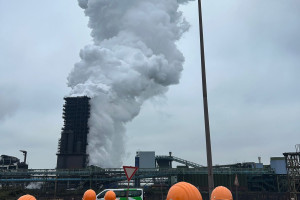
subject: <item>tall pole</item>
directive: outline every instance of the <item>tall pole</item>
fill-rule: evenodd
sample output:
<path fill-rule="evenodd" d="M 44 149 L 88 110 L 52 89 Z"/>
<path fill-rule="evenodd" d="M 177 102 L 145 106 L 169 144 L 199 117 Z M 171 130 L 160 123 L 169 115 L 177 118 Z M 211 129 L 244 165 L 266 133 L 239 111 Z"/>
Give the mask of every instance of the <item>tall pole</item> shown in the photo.
<path fill-rule="evenodd" d="M 206 141 L 207 161 L 208 175 L 208 180 L 209 198 L 211 194 L 211 193 L 214 188 L 213 172 L 212 165 L 211 141 L 210 138 L 209 117 L 208 112 L 207 91 L 206 81 L 205 62 L 204 45 L 203 34 L 202 13 L 201 4 L 201 0 L 198 0 L 199 23 L 200 42 L 201 56 L 201 60 L 202 80 L 203 100 L 204 108 L 205 131 Z"/>
<path fill-rule="evenodd" d="M 126 200 L 128 200 L 129 187 L 129 181 L 128 179 L 128 184 L 126 196 Z"/>
<path fill-rule="evenodd" d="M 236 186 L 236 200 L 238 200 L 238 186 Z M 277 177 L 278 177 L 278 176 L 277 175 Z"/>

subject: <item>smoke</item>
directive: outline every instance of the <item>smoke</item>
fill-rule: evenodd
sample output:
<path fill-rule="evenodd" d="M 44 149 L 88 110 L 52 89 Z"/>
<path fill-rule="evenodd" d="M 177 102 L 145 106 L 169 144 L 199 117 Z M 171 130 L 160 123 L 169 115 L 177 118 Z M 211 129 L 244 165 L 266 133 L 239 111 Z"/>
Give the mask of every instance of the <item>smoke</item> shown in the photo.
<path fill-rule="evenodd" d="M 179 40 L 184 32 L 188 30 L 189 26 L 178 9 L 180 3 L 186 3 L 190 0 L 121 0 L 79 0 L 79 6 L 84 9 L 85 13 L 89 18 L 89 25 L 94 43 L 84 47 L 80 52 L 81 61 L 76 63 L 68 78 L 68 86 L 72 88 L 70 96 L 77 96 L 86 95 L 91 97 L 91 116 L 89 122 L 90 132 L 89 130 L 87 151 L 89 155 L 89 164 L 104 167 L 120 167 L 125 153 L 124 144 L 125 124 L 138 115 L 144 101 L 157 95 L 161 95 L 167 92 L 169 85 L 178 84 L 180 77 L 184 60 L 182 53 L 177 48 L 175 42 Z"/>
<path fill-rule="evenodd" d="M 41 188 L 43 184 L 43 182 L 30 182 L 26 187 L 26 189 L 41 189 Z"/>
<path fill-rule="evenodd" d="M 12 91 L 14 90 L 10 88 L 8 89 L 6 89 L 0 86 L 0 112 L 0 120 L 4 120 L 9 117 L 13 115 L 17 110 L 18 106 L 18 103 Z"/>

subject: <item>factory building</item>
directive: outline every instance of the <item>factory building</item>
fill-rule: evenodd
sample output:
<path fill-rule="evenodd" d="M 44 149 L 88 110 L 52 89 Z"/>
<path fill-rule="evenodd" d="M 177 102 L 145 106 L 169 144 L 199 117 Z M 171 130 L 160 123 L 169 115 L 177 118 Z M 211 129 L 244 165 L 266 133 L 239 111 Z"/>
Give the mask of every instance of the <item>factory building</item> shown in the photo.
<path fill-rule="evenodd" d="M 141 169 L 146 168 L 155 168 L 155 151 L 140 151 L 136 152 L 135 162 L 135 166 Z"/>
<path fill-rule="evenodd" d="M 90 98 L 86 96 L 82 96 L 80 97 L 68 97 L 64 98 L 65 102 L 63 112 L 64 125 L 62 129 L 61 136 L 58 143 L 57 164 L 57 169 L 76 169 L 85 168 L 87 162 L 88 156 L 86 153 L 87 139 L 87 135 L 89 131 L 88 122 L 90 115 L 90 104 L 89 102 Z"/>
<path fill-rule="evenodd" d="M 285 157 L 271 157 L 270 160 L 270 166 L 274 171 L 277 174 L 287 174 L 286 165 Z"/>
<path fill-rule="evenodd" d="M 13 156 L 5 155 L 1 155 L 0 158 L 0 170 L 4 170 L 21 169 L 28 169 L 28 164 L 26 162 L 26 157 L 27 153 L 25 150 L 26 154 L 24 158 L 24 162 L 20 162 L 20 159 L 17 158 Z"/>
<path fill-rule="evenodd" d="M 274 199 L 300 199 L 300 152 L 283 153 L 284 157 L 274 157 L 270 158 L 270 165 L 264 165 L 259 158 L 259 163 L 249 162 L 213 166 L 215 186 L 223 185 L 232 191 L 234 197 L 238 196 L 238 199 L 250 200 L 257 199 L 265 200 Z M 58 155 L 67 160 L 70 169 L 54 170 L 30 170 L 20 171 L 16 170 L 15 163 L 19 162 L 18 158 L 2 155 L 0 161 L 0 166 L 12 166 L 7 170 L 0 170 L 0 187 L 16 187 L 21 182 L 22 185 L 28 181 L 33 182 L 37 180 L 41 181 L 47 189 L 47 194 L 55 194 L 58 187 L 72 190 L 72 197 L 74 194 L 73 188 L 84 188 L 84 190 L 91 188 L 114 188 L 127 186 L 127 179 L 123 168 L 115 169 L 104 169 L 93 167 L 81 170 L 71 170 L 73 161 L 69 158 L 73 155 L 72 153 Z M 209 199 L 208 194 L 207 167 L 184 159 L 173 156 L 171 152 L 167 155 L 155 155 L 155 151 L 138 151 L 135 158 L 136 164 L 139 169 L 130 182 L 131 187 L 143 187 L 146 195 L 148 199 L 165 199 L 168 191 L 169 187 L 177 182 L 183 181 L 188 182 L 196 186 L 201 192 L 203 199 Z M 175 162 L 181 164 L 175 168 Z M 71 148 L 67 142 L 66 147 Z M 66 196 L 62 192 L 61 196 Z M 235 184 L 238 179 L 238 185 Z M 52 178 L 55 176 L 60 178 Z"/>

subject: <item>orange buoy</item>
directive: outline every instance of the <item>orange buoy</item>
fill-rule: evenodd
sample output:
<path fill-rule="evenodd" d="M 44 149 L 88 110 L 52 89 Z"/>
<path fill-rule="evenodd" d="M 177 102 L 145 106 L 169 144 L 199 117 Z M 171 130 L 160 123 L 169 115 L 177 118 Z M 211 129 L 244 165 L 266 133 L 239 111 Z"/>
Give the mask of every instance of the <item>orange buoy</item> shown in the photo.
<path fill-rule="evenodd" d="M 116 199 L 116 195 L 115 192 L 114 192 L 110 190 L 106 192 L 104 198 L 106 200 L 115 200 Z"/>
<path fill-rule="evenodd" d="M 96 194 L 94 190 L 90 189 L 86 191 L 83 196 L 83 200 L 96 200 Z"/>
<path fill-rule="evenodd" d="M 27 194 L 25 195 L 24 195 L 18 198 L 18 200 L 36 200 L 36 198 L 34 196 Z"/>
<path fill-rule="evenodd" d="M 230 190 L 227 188 L 223 186 L 219 186 L 217 187 L 212 191 L 211 196 L 211 200 L 233 200 L 232 194 Z"/>
<path fill-rule="evenodd" d="M 189 183 L 185 182 L 181 182 L 174 184 L 169 190 L 167 196 L 167 200 L 202 200 L 202 198 L 201 194 L 197 188 L 193 185 Z"/>

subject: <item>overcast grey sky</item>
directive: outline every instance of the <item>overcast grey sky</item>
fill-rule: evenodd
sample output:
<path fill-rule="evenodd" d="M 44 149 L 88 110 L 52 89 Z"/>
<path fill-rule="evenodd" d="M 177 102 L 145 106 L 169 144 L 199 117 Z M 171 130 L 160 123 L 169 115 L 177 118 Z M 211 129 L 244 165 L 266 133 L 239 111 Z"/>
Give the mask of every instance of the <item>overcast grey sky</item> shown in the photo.
<path fill-rule="evenodd" d="M 268 164 L 271 156 L 282 156 L 283 152 L 294 151 L 294 145 L 300 143 L 300 95 L 299 91 L 300 83 L 299 77 L 300 71 L 300 2 L 296 0 L 260 0 L 217 0 L 213 1 L 203 0 L 203 15 L 209 110 L 212 146 L 213 164 L 224 164 L 251 161 L 257 161 L 257 157 L 261 155 L 263 163 Z M 29 168 L 54 168 L 56 164 L 57 143 L 63 124 L 62 115 L 63 99 L 70 91 L 66 84 L 68 75 L 75 63 L 79 61 L 79 51 L 87 44 L 91 43 L 90 31 L 87 27 L 88 20 L 76 0 L 34 0 L 22 1 L 12 0 L 8 1 L 0 0 L 0 135 L 0 154 L 6 154 L 22 158 L 20 148 L 28 151 Z M 144 104 L 140 113 L 133 121 L 127 124 L 126 136 L 128 140 L 126 146 L 127 156 L 124 160 L 125 165 L 134 165 L 134 158 L 136 150 L 153 151 L 160 155 L 167 155 L 170 150 L 175 156 L 201 164 L 206 165 L 206 158 L 200 63 L 197 5 L 196 1 L 180 7 L 191 26 L 190 29 L 177 44 L 186 58 L 180 84 L 171 86 L 166 96 L 153 99 Z"/>

